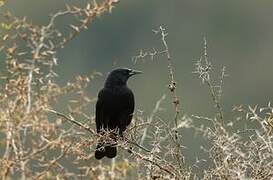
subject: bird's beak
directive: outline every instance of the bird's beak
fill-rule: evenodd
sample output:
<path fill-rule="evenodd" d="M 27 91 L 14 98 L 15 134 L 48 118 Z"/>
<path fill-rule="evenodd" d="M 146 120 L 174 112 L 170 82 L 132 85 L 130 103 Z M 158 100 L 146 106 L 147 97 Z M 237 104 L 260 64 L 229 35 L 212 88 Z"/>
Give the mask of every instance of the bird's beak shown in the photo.
<path fill-rule="evenodd" d="M 131 71 L 129 74 L 129 76 L 132 76 L 138 74 L 142 74 L 143 72 L 142 71 L 132 70 Z"/>

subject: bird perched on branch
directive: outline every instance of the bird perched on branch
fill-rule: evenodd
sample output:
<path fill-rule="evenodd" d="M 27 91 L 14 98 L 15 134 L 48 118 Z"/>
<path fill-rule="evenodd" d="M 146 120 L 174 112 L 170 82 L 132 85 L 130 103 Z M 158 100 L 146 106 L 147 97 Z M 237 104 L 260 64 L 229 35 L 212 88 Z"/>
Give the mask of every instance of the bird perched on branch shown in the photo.
<path fill-rule="evenodd" d="M 103 89 L 101 89 L 98 95 L 98 99 L 96 105 L 96 126 L 97 132 L 102 134 L 107 131 L 110 131 L 111 142 L 99 142 L 96 149 L 95 154 L 95 159 L 100 159 L 105 156 L 109 158 L 114 158 L 117 153 L 116 141 L 118 135 L 122 137 L 122 134 L 130 123 L 133 116 L 134 108 L 134 96 L 133 92 L 129 89 L 127 85 L 127 80 L 132 76 L 143 72 L 125 68 L 119 68 L 113 70 L 108 76 L 105 82 Z"/>

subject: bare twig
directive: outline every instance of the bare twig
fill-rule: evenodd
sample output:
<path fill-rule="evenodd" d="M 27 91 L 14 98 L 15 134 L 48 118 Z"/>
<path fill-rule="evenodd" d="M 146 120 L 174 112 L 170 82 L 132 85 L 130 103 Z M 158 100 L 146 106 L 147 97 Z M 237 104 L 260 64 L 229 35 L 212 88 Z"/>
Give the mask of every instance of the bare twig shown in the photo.
<path fill-rule="evenodd" d="M 222 90 L 223 83 L 224 77 L 228 76 L 225 73 L 225 67 L 223 67 L 222 72 L 220 78 L 220 84 L 218 87 L 218 93 L 215 89 L 216 86 L 212 83 L 210 75 L 212 68 L 211 62 L 209 61 L 207 49 L 207 42 L 205 37 L 204 39 L 204 48 L 203 53 L 199 60 L 195 65 L 196 65 L 196 68 L 194 73 L 198 74 L 200 78 L 201 78 L 203 83 L 206 83 L 208 87 L 214 104 L 218 113 L 218 115 L 217 119 L 219 118 L 220 121 L 222 126 L 224 125 L 224 115 L 222 106 L 220 102 L 220 99 L 223 91 Z M 203 64 L 203 60 L 205 61 Z"/>
<path fill-rule="evenodd" d="M 56 110 L 47 109 L 47 111 L 55 114 L 67 120 L 73 124 L 77 125 L 79 127 L 84 129 L 90 133 L 94 135 L 95 134 L 96 134 L 90 127 L 75 120 L 72 116 L 68 117 L 68 116 L 62 113 L 55 111 Z"/>
<path fill-rule="evenodd" d="M 163 95 L 156 103 L 156 104 L 150 116 L 147 121 L 147 123 L 148 123 L 150 124 L 154 118 L 155 114 L 159 111 L 160 107 L 160 105 L 165 98 L 167 96 Z M 143 134 L 140 141 L 140 145 L 143 145 L 145 138 L 147 134 L 148 127 L 147 126 L 144 130 Z"/>
<path fill-rule="evenodd" d="M 161 35 L 161 39 L 165 49 L 167 57 L 168 66 L 170 82 L 168 87 L 172 95 L 174 107 L 175 109 L 174 124 L 175 122 L 175 139 L 176 151 L 175 155 L 179 166 L 182 173 L 184 169 L 184 158 L 180 148 L 181 146 L 179 140 L 179 136 L 177 128 L 178 128 L 178 119 L 180 111 L 179 103 L 180 105 L 179 99 L 177 93 L 177 85 L 174 76 L 174 69 L 172 63 L 171 56 L 169 50 L 168 44 L 167 43 L 166 38 L 168 34 L 166 31 L 166 29 L 161 26 L 160 26 L 158 31 L 154 31 L 157 33 L 160 33 Z"/>

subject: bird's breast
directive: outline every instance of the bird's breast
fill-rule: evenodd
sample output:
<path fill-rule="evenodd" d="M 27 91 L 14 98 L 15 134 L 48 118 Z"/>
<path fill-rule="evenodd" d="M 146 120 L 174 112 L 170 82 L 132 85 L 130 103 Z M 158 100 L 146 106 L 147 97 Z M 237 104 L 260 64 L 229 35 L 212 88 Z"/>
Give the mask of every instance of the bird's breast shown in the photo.
<path fill-rule="evenodd" d="M 107 111 L 119 112 L 119 110 L 133 106 L 134 106 L 134 96 L 131 90 L 127 87 L 117 88 L 105 89 L 102 97 L 100 97 L 102 101 L 105 106 L 103 107 L 107 108 Z"/>

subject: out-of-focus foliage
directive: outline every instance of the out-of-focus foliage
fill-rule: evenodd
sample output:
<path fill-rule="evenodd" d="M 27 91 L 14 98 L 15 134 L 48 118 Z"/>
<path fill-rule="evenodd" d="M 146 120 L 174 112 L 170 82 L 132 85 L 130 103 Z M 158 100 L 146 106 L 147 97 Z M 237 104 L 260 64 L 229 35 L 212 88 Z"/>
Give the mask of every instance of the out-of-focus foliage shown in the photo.
<path fill-rule="evenodd" d="M 4 5 L 6 3 L 4 2 L 6 1 L 2 0 L 0 2 L 0 7 Z"/>

